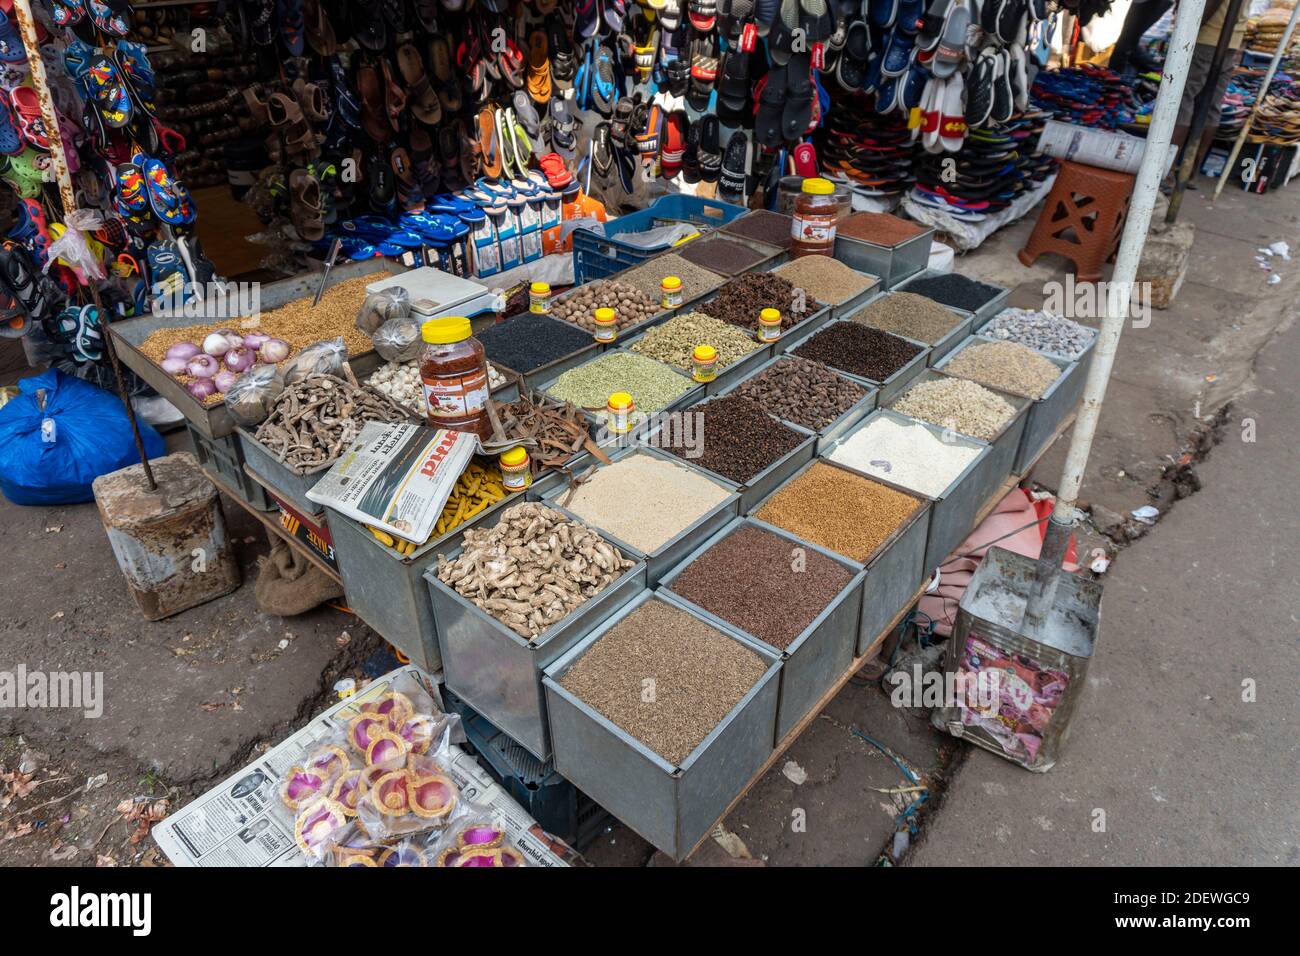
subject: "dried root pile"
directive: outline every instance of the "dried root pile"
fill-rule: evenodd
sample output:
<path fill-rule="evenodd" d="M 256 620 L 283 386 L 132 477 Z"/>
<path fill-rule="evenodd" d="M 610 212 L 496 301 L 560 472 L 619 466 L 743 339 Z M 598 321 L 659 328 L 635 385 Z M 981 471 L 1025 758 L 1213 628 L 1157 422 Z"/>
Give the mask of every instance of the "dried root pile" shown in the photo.
<path fill-rule="evenodd" d="M 525 502 L 506 509 L 495 527 L 465 531 L 463 553 L 452 562 L 440 556 L 438 578 L 525 639 L 533 639 L 592 596 L 605 588 L 635 564 L 591 529 L 540 503 Z"/>

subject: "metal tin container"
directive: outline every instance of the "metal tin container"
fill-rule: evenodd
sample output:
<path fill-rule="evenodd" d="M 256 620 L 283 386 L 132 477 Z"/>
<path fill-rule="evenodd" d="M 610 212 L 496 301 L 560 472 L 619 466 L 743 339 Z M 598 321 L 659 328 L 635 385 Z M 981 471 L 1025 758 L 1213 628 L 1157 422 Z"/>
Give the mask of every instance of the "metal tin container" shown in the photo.
<path fill-rule="evenodd" d="M 828 304 L 831 318 L 838 318 L 849 315 L 865 306 L 877 298 L 884 294 L 884 283 L 880 276 L 874 273 L 862 272 L 855 269 L 854 271 L 866 278 L 874 280 L 872 285 L 842 302 L 837 304 Z M 779 275 L 779 268 L 772 270 Z"/>
<path fill-rule="evenodd" d="M 1079 402 L 1086 376 L 1081 364 L 1039 352 L 1061 370 L 1061 374 L 1048 388 L 1041 397 L 1031 400 L 1019 448 L 1011 468 L 1012 473 L 1023 475 L 1051 443 L 1061 425 Z M 1003 340 L 972 335 L 962 347 L 978 342 L 999 342 Z M 942 372 L 960 350 L 959 348 L 935 368 Z M 1086 358 L 1090 361 L 1090 351 Z"/>
<path fill-rule="evenodd" d="M 150 315 L 113 322 L 107 328 L 121 361 L 172 404 L 206 437 L 213 439 L 230 435 L 237 425 L 223 402 L 207 406 L 191 396 L 184 386 L 141 352 L 140 347 L 152 333 L 161 329 L 177 329 L 229 321 L 236 329 L 241 320 L 236 317 L 203 314 L 170 316 Z M 269 311 L 296 300 L 314 296 L 320 279 L 319 274 L 305 273 L 293 278 L 265 284 L 260 287 L 260 309 Z M 378 271 L 403 272 L 406 268 L 383 258 L 337 265 L 330 273 L 326 283 L 327 288 L 347 280 Z M 349 357 L 349 363 L 359 379 L 367 375 L 384 362 L 377 352 L 370 351 Z M 363 296 L 359 296 L 357 304 L 359 310 Z"/>
<path fill-rule="evenodd" d="M 493 520 L 500 510 L 524 500 L 527 493 L 511 495 L 445 534 L 431 539 L 407 556 L 379 541 L 365 526 L 340 512 L 329 508 L 328 523 L 333 541 L 335 558 L 350 608 L 373 629 L 423 669 L 432 672 L 441 668 L 442 662 L 429 588 L 423 578 L 426 570 L 437 567 L 439 554 L 450 554 L 460 547 L 465 531 Z"/>
<path fill-rule="evenodd" d="M 832 306 L 823 304 L 819 309 L 812 313 L 783 332 L 781 337 L 773 345 L 774 355 L 780 355 L 790 351 L 832 320 Z"/>
<path fill-rule="evenodd" d="M 976 310 L 967 310 L 939 303 L 952 311 L 971 316 L 974 328 L 980 327 L 1005 308 L 1011 290 L 981 279 L 974 280 L 998 290 L 995 296 Z M 936 277 L 947 274 L 928 268 L 907 280 L 898 287 L 897 291 L 911 291 L 908 287 L 920 279 Z"/>
<path fill-rule="evenodd" d="M 305 473 L 297 473 L 276 458 L 275 453 L 258 441 L 253 432 L 238 426 L 235 433 L 244 457 L 246 467 L 305 514 L 313 515 L 321 513 L 321 506 L 307 499 L 307 493 L 332 466 L 333 461 L 317 466 Z"/>
<path fill-rule="evenodd" d="M 936 342 L 926 346 L 930 349 L 926 363 L 931 367 L 948 354 L 970 335 L 972 316 L 969 312 L 936 303 L 960 320 Z M 857 314 L 861 309 L 846 317 L 851 321 L 859 321 Z M 885 297 L 907 289 L 897 289 L 883 294 Z M 862 324 L 875 328 L 863 320 Z M 888 334 L 899 335 L 901 333 L 889 332 Z M 923 344 L 919 340 L 908 339 Z"/>
<path fill-rule="evenodd" d="M 749 271 L 769 271 L 789 260 L 791 251 L 773 246 L 751 238 L 719 230 L 708 234 L 695 241 L 697 247 L 715 239 L 724 239 L 737 243 L 764 255 L 766 257 L 740 272 L 728 275 L 730 279 Z M 700 266 L 714 272 L 719 270 L 710 267 Z"/>
<path fill-rule="evenodd" d="M 1000 474 L 1002 479 L 1011 474 L 1022 438 L 1032 401 L 1026 398 L 1007 393 L 982 385 L 1015 408 L 1015 413 L 991 441 L 972 436 L 964 436 L 991 446 L 989 469 L 994 473 Z M 928 381 L 942 380 L 954 378 L 936 369 L 928 369 L 913 382 L 913 386 Z M 887 407 L 896 412 L 896 404 L 907 393 L 902 393 Z M 906 416 L 915 422 L 921 420 Z"/>
<path fill-rule="evenodd" d="M 784 530 L 754 519 L 740 518 L 732 522 L 695 549 L 661 581 L 660 595 L 663 599 L 687 608 L 722 630 L 733 631 L 767 648 L 782 661 L 774 744 L 779 744 L 800 720 L 812 710 L 850 666 L 858 643 L 862 606 L 862 589 L 865 572 L 861 566 Z M 756 527 L 789 541 L 792 549 L 803 548 L 820 553 L 852 573 L 851 581 L 783 651 L 773 647 L 734 623 L 722 619 L 672 590 L 672 583 L 705 552 L 745 525 Z M 773 594 L 773 601 L 781 601 L 781 595 Z"/>
<path fill-rule="evenodd" d="M 825 447 L 876 408 L 878 389 L 873 384 L 830 368 L 833 373 L 862 387 L 867 391 L 862 399 L 843 413 L 833 421 L 822 427 L 813 431 L 817 435 L 816 454 L 820 454 Z M 747 381 L 762 374 L 782 360 L 784 356 L 779 355 L 733 382 L 719 393 L 719 397 L 735 392 Z M 798 428 L 805 427 L 774 415 L 785 424 Z"/>
<path fill-rule="evenodd" d="M 823 458 L 808 464 L 789 480 L 795 480 L 818 462 L 902 493 L 917 500 L 917 507 L 862 563 L 841 554 L 841 560 L 865 568 L 862 610 L 855 655 L 862 656 L 897 616 L 911 604 L 926 573 L 925 556 L 929 533 L 931 500 L 925 496 Z M 763 527 L 770 525 L 757 516 L 773 495 L 769 495 L 747 514 Z"/>
<path fill-rule="evenodd" d="M 653 845 L 678 861 L 686 856 L 772 755 L 781 663 L 764 645 L 751 643 L 728 629 L 719 632 L 749 648 L 769 665 L 765 673 L 679 767 L 673 765 L 559 684 L 567 672 L 613 625 L 649 600 L 658 600 L 653 592 L 645 592 L 547 667 L 544 679 L 557 771 Z"/>
<path fill-rule="evenodd" d="M 771 358 L 773 353 L 773 345 L 762 345 L 730 365 L 719 368 L 713 381 L 702 384 L 705 396 L 714 394 L 745 375 Z M 634 351 L 634 345 L 652 330 L 647 330 L 626 341 L 625 346 L 628 351 Z M 690 372 L 660 359 L 653 359 L 674 370 L 690 377 Z"/>
<path fill-rule="evenodd" d="M 439 580 L 435 568 L 426 569 L 423 575 L 430 592 L 446 686 L 542 761 L 552 754 L 541 682 L 542 671 L 614 612 L 645 589 L 646 571 L 644 562 L 638 562 L 603 590 L 590 598 L 533 640 L 526 640 Z M 494 527 L 502 516 L 500 511 L 477 527 Z M 458 546 L 447 554 L 448 561 L 458 557 L 462 548 Z M 618 545 L 603 534 L 609 544 Z"/>
<path fill-rule="evenodd" d="M 671 569 L 703 538 L 711 535 L 738 516 L 740 497 L 734 484 L 709 476 L 710 480 L 728 493 L 726 498 L 680 531 L 654 551 L 647 553 L 619 539 L 605 529 L 573 512 L 562 503 L 568 490 L 568 483 L 555 483 L 541 493 L 541 500 L 607 535 L 628 557 L 645 562 L 647 569 L 647 587 L 654 588 L 661 577 Z M 644 445 L 619 449 L 609 456 L 615 464 L 633 455 L 644 455 L 688 468 L 678 456 Z"/>
<path fill-rule="evenodd" d="M 805 429 L 770 416 L 784 426 L 806 437 L 802 442 L 785 455 L 743 483 L 738 483 L 699 464 L 693 459 L 681 456 L 674 457 L 719 482 L 737 487 L 740 494 L 739 515 L 747 514 L 758 501 L 764 498 L 802 467 L 813 459 L 816 453 L 817 436 Z M 654 445 L 662 429 L 662 425 L 656 425 L 637 437 L 641 443 Z M 706 399 L 682 410 L 686 413 L 703 409 L 711 399 Z"/>
<path fill-rule="evenodd" d="M 928 430 L 939 440 L 951 445 L 963 445 L 977 450 L 976 456 L 940 495 L 926 495 L 893 481 L 882 481 L 878 476 L 861 472 L 839 462 L 833 462 L 882 484 L 889 484 L 916 497 L 929 498 L 932 503 L 925 558 L 925 569 L 937 567 L 973 528 L 975 516 L 983 505 L 998 489 L 1006 476 L 998 473 L 989 463 L 990 445 L 942 429 L 925 422 L 919 422 L 885 408 L 880 408 L 827 448 L 827 458 L 859 430 L 865 428 L 878 417 L 886 417 L 902 424 L 919 426 Z"/>
<path fill-rule="evenodd" d="M 907 387 L 929 364 L 930 345 L 893 333 L 882 333 L 904 340 L 921 350 L 910 360 L 882 382 L 860 376 L 846 371 L 836 366 L 826 363 L 833 370 L 850 378 L 871 384 L 878 389 L 877 404 L 886 404 Z M 826 327 L 844 323 L 852 323 L 852 319 L 839 319 L 828 323 Z"/>
<path fill-rule="evenodd" d="M 928 267 L 931 244 L 935 229 L 929 228 L 921 233 L 892 247 L 837 234 L 834 249 L 834 257 L 857 271 L 880 276 L 885 289 L 891 289 Z"/>
<path fill-rule="evenodd" d="M 605 346 L 596 342 L 593 337 L 591 344 L 583 347 L 568 355 L 547 363 L 527 373 L 516 371 L 488 357 L 490 362 L 504 372 L 511 372 L 525 389 L 536 389 L 543 382 L 556 378 L 565 371 L 585 363 L 604 351 Z M 557 319 L 552 321 L 562 322 Z"/>
<path fill-rule="evenodd" d="M 986 716 L 977 709 L 957 706 L 934 709 L 931 716 L 933 725 L 1034 772 L 1046 772 L 1055 765 L 1067 738 L 1071 721 L 1087 682 L 1087 672 L 1098 634 L 1102 584 L 1073 574 L 1062 574 L 1055 601 L 1042 632 L 1030 638 L 1021 632 L 1021 619 L 1036 572 L 1036 561 L 1000 548 L 991 548 L 975 571 L 961 601 L 943 667 L 958 686 L 985 699 L 994 716 Z"/>

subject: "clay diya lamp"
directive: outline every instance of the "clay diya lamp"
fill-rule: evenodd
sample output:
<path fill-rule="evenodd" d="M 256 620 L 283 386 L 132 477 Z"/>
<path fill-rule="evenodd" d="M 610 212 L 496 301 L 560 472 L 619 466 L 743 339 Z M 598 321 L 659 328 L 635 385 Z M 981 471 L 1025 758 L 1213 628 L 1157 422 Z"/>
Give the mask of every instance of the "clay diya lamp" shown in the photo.
<path fill-rule="evenodd" d="M 396 767 L 404 764 L 409 750 L 407 743 L 403 738 L 389 731 L 382 731 L 375 733 L 365 752 L 367 764 L 371 766 L 387 766 Z"/>
<path fill-rule="evenodd" d="M 313 856 L 347 825 L 347 817 L 342 806 L 329 798 L 322 798 L 308 806 L 299 814 L 295 822 L 295 839 L 298 846 L 306 853 Z"/>
<path fill-rule="evenodd" d="M 335 780 L 330 794 L 331 798 L 342 806 L 347 816 L 352 817 L 356 815 L 359 802 L 363 799 L 368 788 L 363 770 L 350 770 L 343 774 Z"/>
<path fill-rule="evenodd" d="M 456 804 L 458 791 L 453 782 L 446 776 L 439 774 L 421 774 L 411 771 L 407 776 L 406 783 L 410 808 L 416 815 L 426 819 L 439 819 L 448 815 Z"/>
<path fill-rule="evenodd" d="M 294 811 L 327 793 L 329 781 L 320 774 L 309 771 L 299 766 L 293 766 L 289 771 L 280 787 L 280 796 L 285 805 Z"/>
<path fill-rule="evenodd" d="M 425 754 L 429 749 L 433 740 L 437 724 L 433 717 L 422 714 L 418 714 L 406 719 L 396 731 L 401 738 L 406 741 L 411 752 L 417 754 Z"/>
<path fill-rule="evenodd" d="M 378 864 L 381 867 L 426 867 L 426 860 L 422 853 L 413 847 L 399 847 L 387 848 L 380 856 Z"/>
<path fill-rule="evenodd" d="M 409 697 L 399 692 L 386 693 L 376 701 L 363 704 L 361 708 L 362 712 L 383 717 L 387 722 L 389 728 L 395 730 L 409 717 L 414 714 L 415 708 Z"/>
<path fill-rule="evenodd" d="M 473 823 L 461 830 L 457 837 L 458 844 L 461 848 L 472 849 L 489 849 L 497 847 L 503 843 L 505 835 L 503 829 L 488 823 Z"/>
<path fill-rule="evenodd" d="M 348 741 L 353 748 L 362 755 L 366 754 L 376 735 L 388 731 L 387 721 L 384 716 L 372 713 L 360 713 L 350 721 L 348 733 Z"/>
<path fill-rule="evenodd" d="M 379 777 L 367 795 L 374 807 L 382 814 L 389 816 L 401 816 L 410 811 L 410 799 L 407 787 L 407 772 L 403 770 L 395 770 L 386 773 Z"/>
<path fill-rule="evenodd" d="M 317 774 L 327 781 L 333 781 L 350 768 L 351 762 L 346 752 L 340 747 L 333 745 L 326 745 L 313 752 L 308 758 L 304 765 L 306 771 Z"/>

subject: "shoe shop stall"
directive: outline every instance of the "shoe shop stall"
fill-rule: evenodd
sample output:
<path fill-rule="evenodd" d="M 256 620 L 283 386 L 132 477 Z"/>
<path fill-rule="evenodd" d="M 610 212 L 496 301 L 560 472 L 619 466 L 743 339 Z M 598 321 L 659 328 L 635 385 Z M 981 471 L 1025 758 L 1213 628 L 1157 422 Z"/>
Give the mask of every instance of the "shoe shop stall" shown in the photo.
<path fill-rule="evenodd" d="M 32 363 L 123 395 L 121 468 L 160 453 L 156 435 L 129 412 L 154 400 L 188 433 L 194 469 L 221 503 L 255 516 L 274 546 L 254 589 L 263 612 L 288 617 L 330 600 L 377 631 L 407 667 L 365 688 L 339 686 L 340 703 L 200 801 L 265 809 L 257 859 L 232 842 L 208 858 L 185 835 L 203 813 L 185 808 L 161 825 L 160 842 L 176 864 L 557 865 L 614 817 L 673 859 L 683 860 L 899 629 L 946 566 L 969 559 L 984 520 L 1011 500 L 1033 510 L 1022 484 L 1074 419 L 1089 375 L 1104 384 L 1117 337 L 1047 312 L 1008 308 L 1009 290 L 965 275 L 954 257 L 1034 208 L 1065 173 L 1044 147 L 1052 123 L 1113 130 L 1134 123 L 1144 94 L 1101 67 L 1059 65 L 1064 16 L 1040 0 L 643 0 L 246 0 L 224 3 L 15 0 L 0 22 L 0 147 L 9 213 L 0 264 L 9 338 L 21 338 Z M 1022 749 L 1059 739 L 1070 695 L 1023 713 Z M 1043 664 L 1081 674 L 1087 654 L 1042 643 Z M 1080 581 L 1078 618 L 1095 631 L 1090 582 Z M 1025 524 L 1036 560 L 1047 522 L 1040 514 Z"/>

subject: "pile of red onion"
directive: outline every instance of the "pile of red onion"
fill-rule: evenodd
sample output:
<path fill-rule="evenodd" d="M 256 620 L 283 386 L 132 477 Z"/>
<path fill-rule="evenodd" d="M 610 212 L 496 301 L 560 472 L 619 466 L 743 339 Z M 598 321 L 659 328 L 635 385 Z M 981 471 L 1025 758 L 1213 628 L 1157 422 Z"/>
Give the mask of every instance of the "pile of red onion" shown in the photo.
<path fill-rule="evenodd" d="M 257 363 L 278 364 L 289 357 L 290 346 L 286 341 L 257 332 L 241 335 L 231 330 L 223 329 L 210 333 L 204 340 L 201 347 L 190 342 L 180 342 L 170 347 L 160 365 L 168 374 L 176 377 L 189 376 L 192 380 L 185 386 L 192 396 L 201 401 L 217 393 L 225 393 L 244 372 Z"/>

